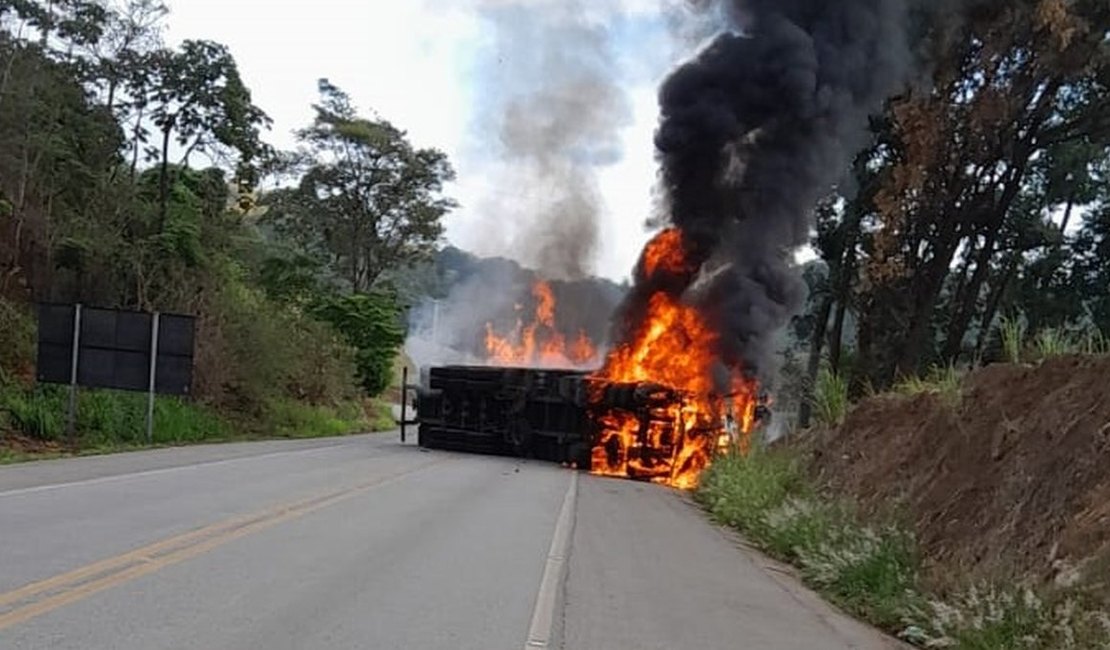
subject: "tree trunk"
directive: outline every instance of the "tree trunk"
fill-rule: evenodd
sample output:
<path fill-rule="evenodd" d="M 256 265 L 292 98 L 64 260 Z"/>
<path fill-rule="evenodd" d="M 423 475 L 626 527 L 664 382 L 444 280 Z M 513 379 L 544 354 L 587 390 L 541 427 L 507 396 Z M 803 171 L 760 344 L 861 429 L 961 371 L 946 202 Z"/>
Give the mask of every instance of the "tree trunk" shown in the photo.
<path fill-rule="evenodd" d="M 842 298 L 837 300 L 832 329 L 829 338 L 829 356 L 830 366 L 839 373 L 841 370 L 841 361 L 843 342 L 843 331 L 847 308 L 847 302 Z"/>
<path fill-rule="evenodd" d="M 827 329 L 828 321 L 832 306 L 832 298 L 828 297 L 823 300 L 819 309 L 810 343 L 810 349 L 801 403 L 799 407 L 799 427 L 803 429 L 809 427 L 812 414 L 812 404 L 813 392 L 820 366 L 821 353 Z"/>
<path fill-rule="evenodd" d="M 957 311 L 950 322 L 946 337 L 945 347 L 943 353 L 944 358 L 951 362 L 957 361 L 962 349 L 963 339 L 975 313 L 982 287 L 987 278 L 990 268 L 990 261 L 994 253 L 997 236 L 997 229 L 993 229 L 987 236 L 977 256 L 975 270 L 970 281 L 965 288 L 965 293 L 956 305 Z"/>
<path fill-rule="evenodd" d="M 132 156 L 130 166 L 130 179 L 134 183 L 137 173 L 137 169 L 139 154 L 141 146 L 140 140 L 144 110 L 144 106 L 139 106 L 138 112 L 135 118 L 135 124 L 132 133 Z"/>
<path fill-rule="evenodd" d="M 1005 268 L 1000 277 L 996 286 L 992 287 L 986 311 L 981 322 L 980 332 L 976 347 L 976 357 L 982 357 L 988 343 L 994 320 L 1006 291 L 1018 268 L 1021 258 L 1021 251 L 1015 251 L 1010 256 Z"/>
<path fill-rule="evenodd" d="M 959 240 L 954 223 L 938 245 L 935 259 L 924 272 L 924 276 L 916 293 L 913 309 L 909 322 L 910 328 L 895 366 L 895 376 L 915 373 L 921 360 L 926 334 L 930 331 L 935 308 Z"/>
<path fill-rule="evenodd" d="M 163 127 L 162 157 L 160 172 L 160 203 L 157 233 L 163 233 L 168 216 L 169 190 L 169 164 L 168 159 L 170 138 L 172 130 L 171 122 Z"/>

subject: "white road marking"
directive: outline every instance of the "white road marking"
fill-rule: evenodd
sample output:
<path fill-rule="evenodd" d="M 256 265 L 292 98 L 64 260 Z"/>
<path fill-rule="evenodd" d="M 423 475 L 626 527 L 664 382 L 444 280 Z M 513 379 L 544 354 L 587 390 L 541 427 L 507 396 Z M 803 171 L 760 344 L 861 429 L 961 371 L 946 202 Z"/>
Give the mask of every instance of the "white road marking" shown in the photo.
<path fill-rule="evenodd" d="M 68 482 L 49 484 L 9 490 L 0 492 L 0 498 L 30 494 L 78 486 L 87 486 L 129 479 L 169 473 L 182 470 L 220 465 L 266 458 L 284 455 L 330 450 L 350 443 L 346 442 L 300 449 L 269 452 L 257 455 L 199 462 L 195 463 L 99 477 Z"/>
<path fill-rule="evenodd" d="M 579 472 L 572 472 L 572 478 L 560 510 L 537 596 L 527 640 L 523 650 L 531 650 L 548 648 L 551 641 L 555 612 L 558 602 L 558 592 L 562 585 L 573 525 L 573 516 L 576 500 Z"/>

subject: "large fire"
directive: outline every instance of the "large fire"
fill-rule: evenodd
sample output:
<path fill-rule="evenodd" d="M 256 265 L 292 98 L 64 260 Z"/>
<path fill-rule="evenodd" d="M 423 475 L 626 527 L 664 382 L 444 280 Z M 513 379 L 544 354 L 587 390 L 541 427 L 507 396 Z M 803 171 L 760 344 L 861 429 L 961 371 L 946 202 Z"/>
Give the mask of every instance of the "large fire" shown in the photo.
<path fill-rule="evenodd" d="M 538 280 L 531 289 L 536 303 L 533 320 L 526 324 L 519 318 L 512 332 L 505 334 L 497 332 L 492 323 L 486 325 L 485 344 L 489 363 L 502 366 L 534 366 L 550 368 L 567 368 L 596 367 L 601 360 L 597 348 L 585 331 L 580 331 L 572 339 L 555 327 L 556 299 L 550 284 Z"/>
<path fill-rule="evenodd" d="M 504 366 L 527 366 L 553 368 L 598 368 L 590 377 L 589 416 L 595 428 L 590 469 L 595 474 L 643 479 L 683 489 L 693 489 L 716 454 L 746 450 L 759 406 L 758 385 L 738 368 L 724 368 L 717 355 L 719 336 L 696 308 L 671 291 L 661 289 L 650 295 L 630 338 L 609 351 L 602 364 L 598 349 L 583 331 L 571 340 L 556 327 L 556 299 L 549 284 L 539 281 L 531 288 L 536 307 L 530 323 L 519 319 L 514 329 L 506 335 L 487 323 L 485 341 L 489 364 Z M 662 231 L 644 249 L 640 268 L 649 287 L 654 277 L 692 277 L 693 266 L 688 258 L 682 233 L 673 228 Z"/>
<path fill-rule="evenodd" d="M 632 338 L 610 351 L 601 370 L 596 373 L 595 420 L 599 429 L 592 452 L 591 469 L 597 474 L 648 479 L 686 490 L 696 487 L 700 475 L 715 454 L 746 445 L 755 422 L 759 387 L 738 368 L 721 369 L 715 352 L 718 336 L 696 309 L 661 289 L 649 297 L 645 317 L 637 324 Z M 644 249 L 642 269 L 649 279 L 658 272 L 679 273 L 688 265 L 681 232 L 670 228 L 657 235 Z M 640 384 L 643 405 L 634 410 L 608 407 L 602 392 L 611 384 Z M 719 376 L 728 373 L 727 382 Z"/>

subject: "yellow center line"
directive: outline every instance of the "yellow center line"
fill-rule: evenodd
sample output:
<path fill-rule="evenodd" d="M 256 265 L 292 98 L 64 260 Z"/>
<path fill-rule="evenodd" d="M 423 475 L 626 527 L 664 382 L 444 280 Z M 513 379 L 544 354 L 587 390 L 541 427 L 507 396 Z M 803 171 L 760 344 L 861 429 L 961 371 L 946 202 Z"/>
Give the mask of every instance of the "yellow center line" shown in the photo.
<path fill-rule="evenodd" d="M 26 621 L 102 591 L 198 556 L 229 542 L 325 508 L 379 486 L 394 482 L 408 475 L 451 459 L 439 459 L 404 471 L 378 478 L 334 492 L 274 507 L 255 513 L 226 520 L 186 533 L 165 539 L 119 555 L 0 594 L 0 610 L 14 604 L 15 608 L 0 614 L 0 630 Z"/>

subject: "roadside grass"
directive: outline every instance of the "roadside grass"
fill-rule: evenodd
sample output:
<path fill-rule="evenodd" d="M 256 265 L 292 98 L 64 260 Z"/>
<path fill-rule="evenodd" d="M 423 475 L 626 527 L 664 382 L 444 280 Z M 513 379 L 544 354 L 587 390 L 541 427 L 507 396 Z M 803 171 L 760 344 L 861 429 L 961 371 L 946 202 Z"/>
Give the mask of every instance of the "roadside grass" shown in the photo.
<path fill-rule="evenodd" d="M 1110 617 L 1098 610 L 1082 606 L 1082 601 L 1065 591 L 1044 595 L 1022 586 L 1004 587 L 982 584 L 951 588 L 944 599 L 930 593 L 923 581 L 918 551 L 912 534 L 894 520 L 867 520 L 850 504 L 822 494 L 808 481 L 800 458 L 793 451 L 756 449 L 746 456 L 735 455 L 719 459 L 707 471 L 695 496 L 717 522 L 737 528 L 749 541 L 772 556 L 796 566 L 803 580 L 841 608 L 919 647 L 979 650 L 1049 650 L 1110 647 Z"/>
<path fill-rule="evenodd" d="M 392 409 L 392 405 L 388 402 L 378 398 L 373 398 L 369 404 L 369 427 L 371 431 L 379 432 L 384 431 L 389 431 L 397 428 L 398 424 L 394 418 Z"/>
<path fill-rule="evenodd" d="M 953 365 L 947 366 L 934 366 L 924 377 L 916 376 L 906 377 L 896 384 L 893 389 L 895 393 L 910 396 L 922 394 L 934 394 L 939 396 L 943 403 L 952 408 L 958 407 L 962 400 L 962 388 L 963 374 Z"/>
<path fill-rule="evenodd" d="M 79 390 L 75 441 L 66 436 L 67 388 L 58 386 L 25 386 L 16 382 L 0 382 L 0 462 L 5 464 L 63 456 L 111 453 L 141 448 L 256 439 L 271 437 L 306 438 L 343 435 L 373 430 L 391 430 L 394 426 L 389 405 L 378 400 L 367 401 L 366 405 L 353 400 L 333 406 L 311 406 L 287 400 L 275 400 L 267 403 L 262 413 L 249 419 L 229 418 L 204 404 L 170 396 L 157 396 L 155 400 L 153 438 L 149 445 L 146 436 L 147 399 L 145 395 L 118 391 L 83 389 Z M 7 441 L 5 431 L 14 434 Z"/>

